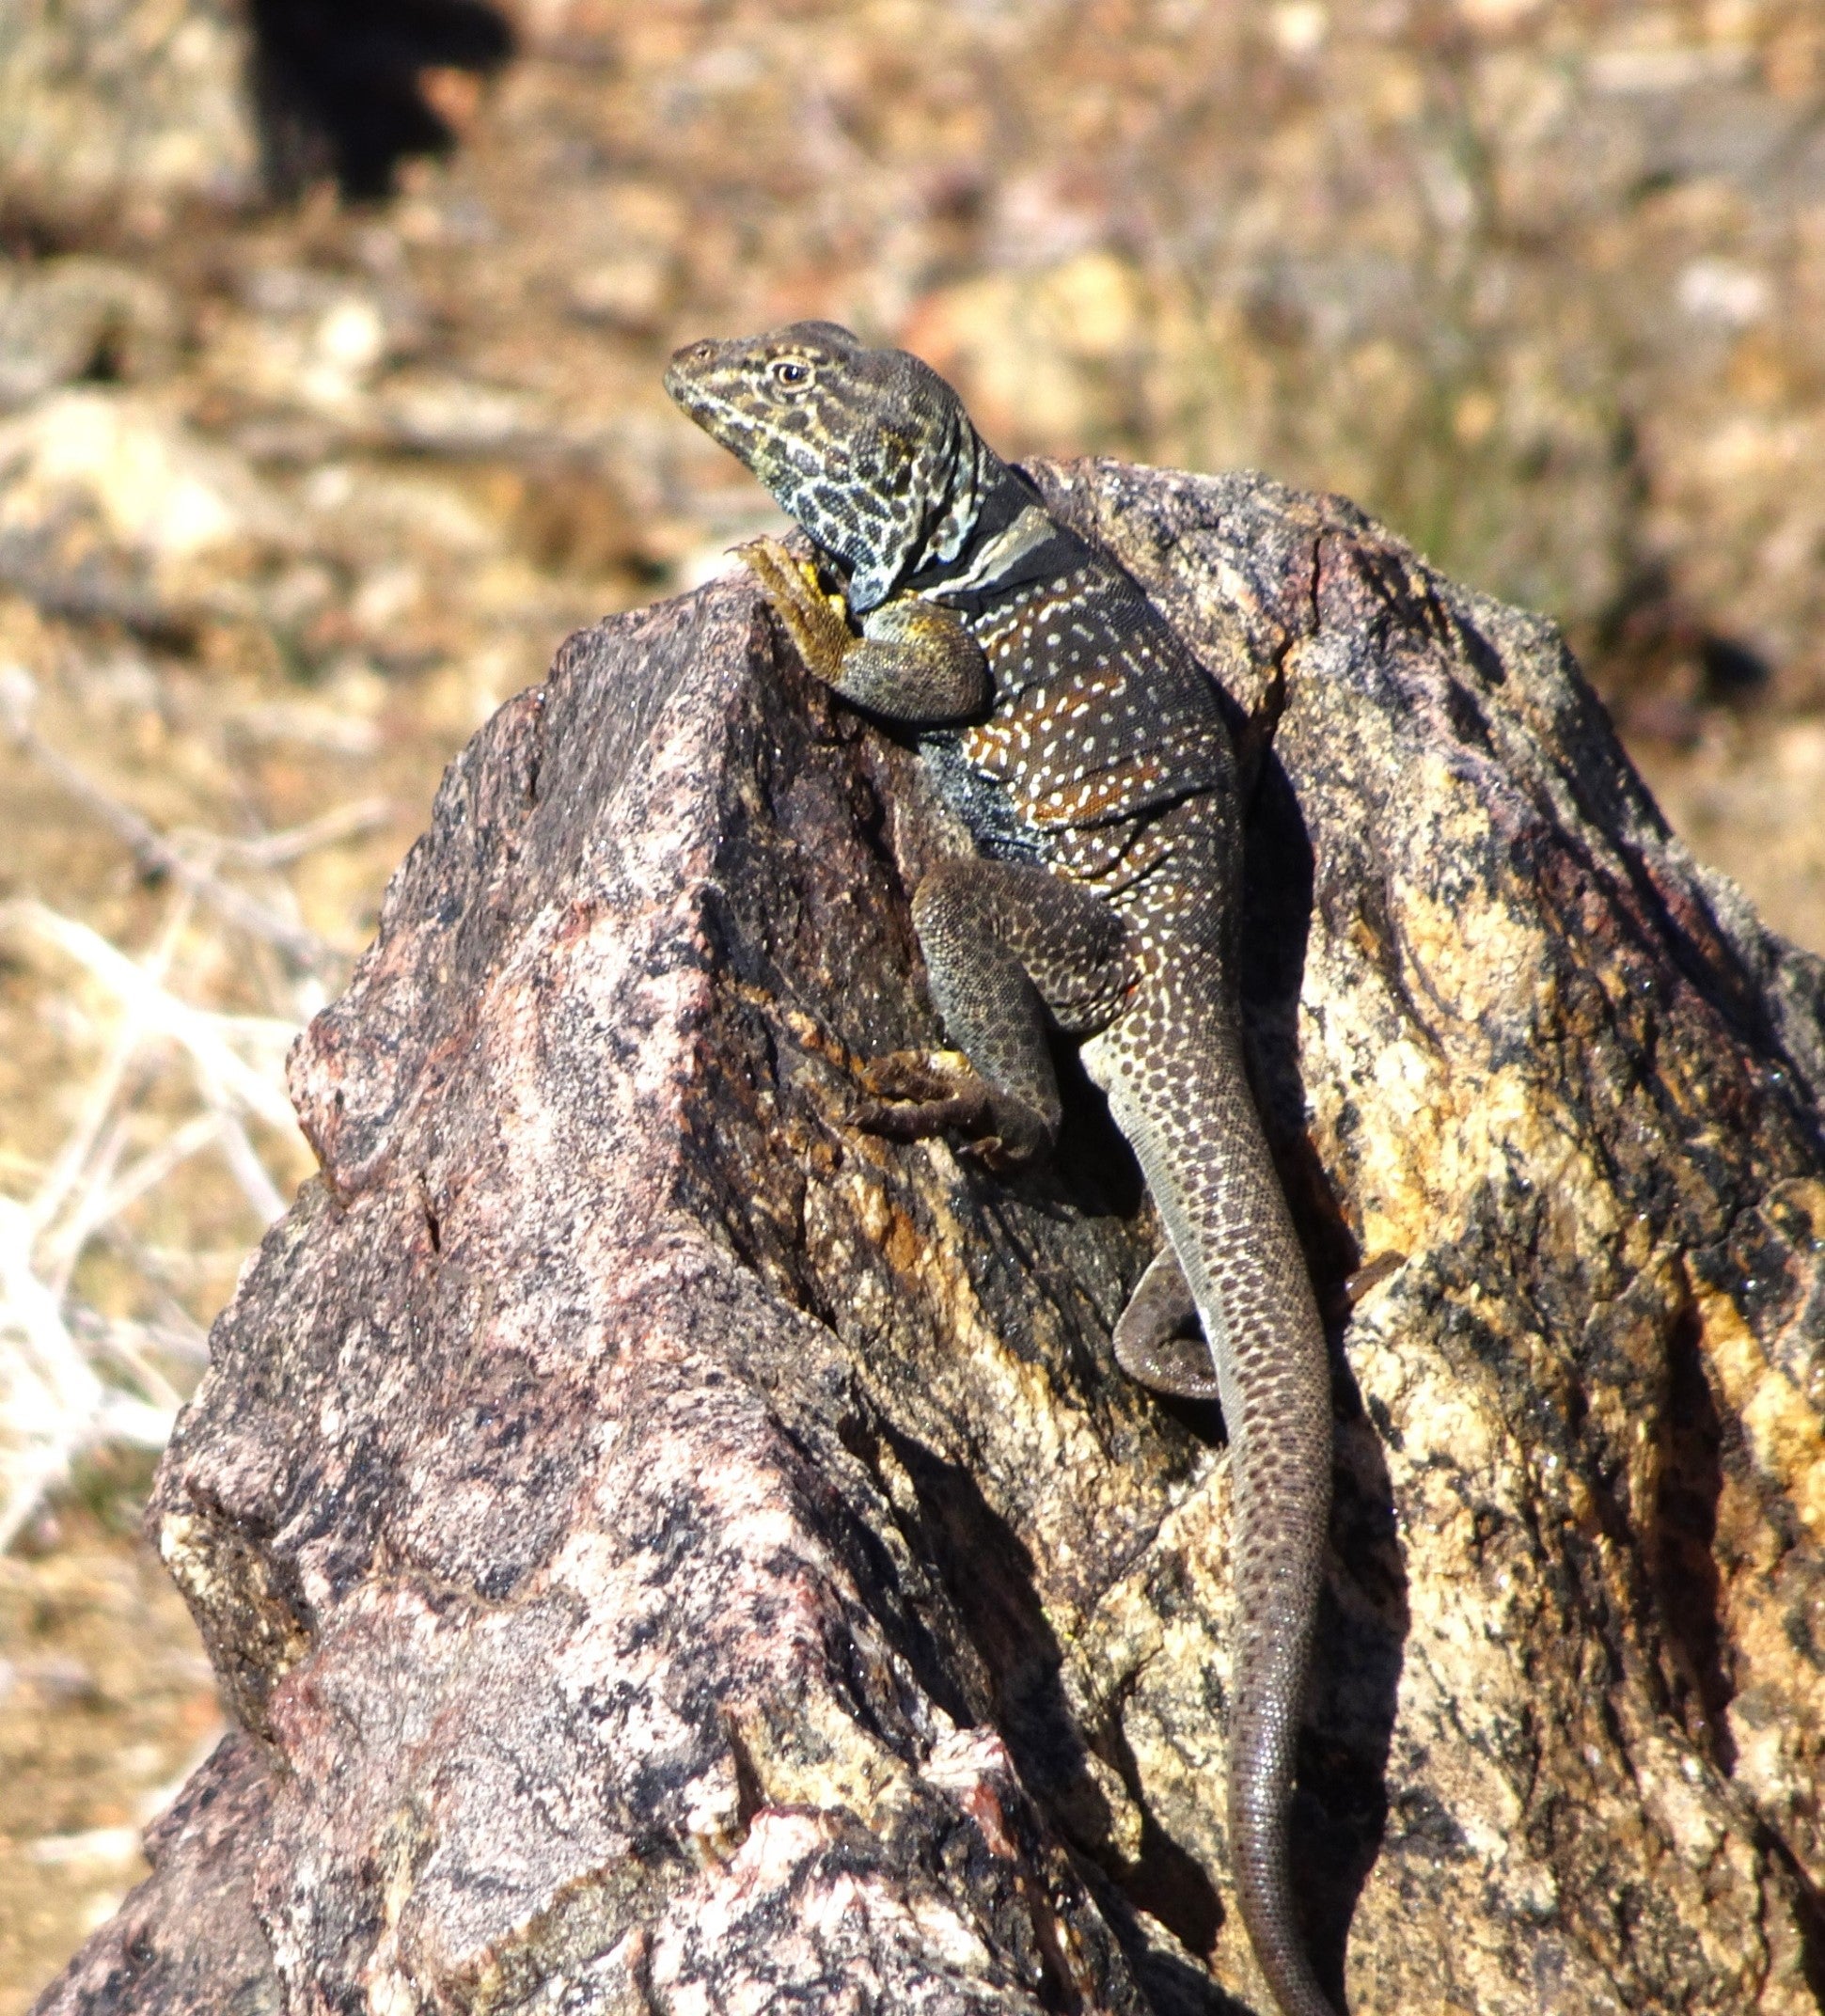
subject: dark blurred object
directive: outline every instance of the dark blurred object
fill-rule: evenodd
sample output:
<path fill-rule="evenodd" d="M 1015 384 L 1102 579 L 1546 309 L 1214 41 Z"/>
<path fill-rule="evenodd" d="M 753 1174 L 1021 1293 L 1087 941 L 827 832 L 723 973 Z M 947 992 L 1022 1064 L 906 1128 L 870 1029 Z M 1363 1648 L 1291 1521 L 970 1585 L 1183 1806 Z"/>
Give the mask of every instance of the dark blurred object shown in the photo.
<path fill-rule="evenodd" d="M 443 70 L 487 76 L 499 69 L 513 53 L 513 34 L 501 11 L 480 0 L 250 0 L 249 18 L 255 39 L 252 72 L 268 181 L 274 195 L 293 196 L 311 181 L 332 174 L 345 197 L 378 198 L 390 193 L 399 163 L 412 154 L 446 154 L 454 143 L 453 129 L 428 94 L 426 72 Z"/>
<path fill-rule="evenodd" d="M 1603 672 L 1607 697 L 1626 732 L 1686 748 L 1696 744 L 1709 709 L 1751 707 L 1764 698 L 1773 674 L 1769 659 L 1748 641 L 1712 629 L 1682 596 L 1664 564 L 1645 567 L 1624 593 L 1617 609 L 1584 640 Z"/>

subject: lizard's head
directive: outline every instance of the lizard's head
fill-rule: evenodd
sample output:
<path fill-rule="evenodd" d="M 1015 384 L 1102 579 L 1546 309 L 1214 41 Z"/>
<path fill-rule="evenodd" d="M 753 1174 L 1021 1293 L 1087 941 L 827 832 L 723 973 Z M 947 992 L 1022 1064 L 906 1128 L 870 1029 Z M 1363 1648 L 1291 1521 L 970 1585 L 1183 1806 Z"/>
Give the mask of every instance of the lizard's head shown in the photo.
<path fill-rule="evenodd" d="M 803 322 L 754 338 L 699 341 L 678 350 L 666 371 L 665 387 L 690 417 L 743 462 L 819 545 L 850 568 L 848 600 L 858 613 L 877 605 L 905 577 L 929 561 L 952 559 L 962 547 L 1001 465 L 976 433 L 954 391 L 930 367 L 903 350 L 869 348 L 835 323 Z"/>

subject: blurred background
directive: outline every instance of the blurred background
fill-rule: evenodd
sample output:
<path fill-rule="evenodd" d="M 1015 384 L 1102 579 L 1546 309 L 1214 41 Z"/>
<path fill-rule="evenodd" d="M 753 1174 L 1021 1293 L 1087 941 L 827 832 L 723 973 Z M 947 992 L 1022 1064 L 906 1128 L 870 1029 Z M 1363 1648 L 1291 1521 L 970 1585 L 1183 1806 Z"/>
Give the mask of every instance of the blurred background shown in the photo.
<path fill-rule="evenodd" d="M 310 1167 L 282 1092 L 286 1043 L 345 977 L 448 758 L 574 626 L 700 580 L 771 513 L 747 479 L 669 408 L 657 372 L 677 341 L 820 314 L 919 350 L 951 376 L 1005 452 L 1102 452 L 1210 470 L 1238 464 L 1355 496 L 1454 575 L 1561 621 L 1674 824 L 1800 942 L 1825 951 L 1825 19 L 1817 0 L 5 0 L 0 8 L 0 2016 L 15 2016 L 142 1872 L 137 1834 L 220 1725 L 201 1646 L 136 1529 L 150 1470 L 243 1257 Z"/>

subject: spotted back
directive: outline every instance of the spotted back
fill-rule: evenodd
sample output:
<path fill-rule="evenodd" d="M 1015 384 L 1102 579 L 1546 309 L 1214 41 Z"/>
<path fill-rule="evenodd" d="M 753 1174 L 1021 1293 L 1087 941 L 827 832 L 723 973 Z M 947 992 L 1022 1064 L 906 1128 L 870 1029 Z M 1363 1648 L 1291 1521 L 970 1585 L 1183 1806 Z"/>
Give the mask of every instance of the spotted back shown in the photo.
<path fill-rule="evenodd" d="M 984 498 L 1007 470 L 976 433 L 956 393 L 926 364 L 903 350 L 869 348 L 838 323 L 803 321 L 762 336 L 692 343 L 676 352 L 665 375 L 666 389 L 696 422 L 744 463 L 819 545 L 851 569 L 847 598 L 857 616 L 878 606 L 911 574 L 954 558 L 969 537 Z"/>

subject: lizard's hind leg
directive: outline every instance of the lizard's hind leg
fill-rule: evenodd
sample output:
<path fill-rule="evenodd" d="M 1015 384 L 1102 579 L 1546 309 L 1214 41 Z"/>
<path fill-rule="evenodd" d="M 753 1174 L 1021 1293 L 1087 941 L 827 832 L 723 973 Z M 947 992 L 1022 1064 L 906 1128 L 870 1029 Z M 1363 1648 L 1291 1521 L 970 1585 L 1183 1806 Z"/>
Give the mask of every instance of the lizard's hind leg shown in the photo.
<path fill-rule="evenodd" d="M 949 1098 L 874 1108 L 861 1117 L 863 1124 L 898 1134 L 928 1133 L 954 1124 L 988 1128 L 989 1138 L 973 1144 L 991 1163 L 1024 1161 L 1052 1145 L 1062 1110 L 1046 1036 L 1048 1020 L 1070 1033 L 1087 1033 L 1107 1024 L 1121 1006 L 1131 978 L 1125 924 L 1099 895 L 1035 866 L 973 858 L 941 864 L 923 879 L 914 896 L 914 918 L 936 1004 L 950 1037 L 969 1060 L 976 1082 L 957 1085 Z M 871 1080 L 876 1090 L 891 1091 L 896 1059 L 877 1065 Z"/>

